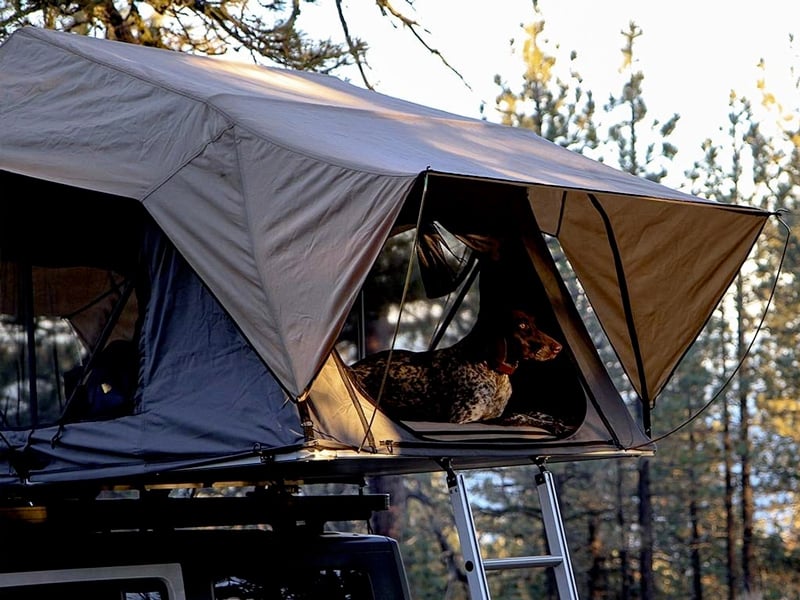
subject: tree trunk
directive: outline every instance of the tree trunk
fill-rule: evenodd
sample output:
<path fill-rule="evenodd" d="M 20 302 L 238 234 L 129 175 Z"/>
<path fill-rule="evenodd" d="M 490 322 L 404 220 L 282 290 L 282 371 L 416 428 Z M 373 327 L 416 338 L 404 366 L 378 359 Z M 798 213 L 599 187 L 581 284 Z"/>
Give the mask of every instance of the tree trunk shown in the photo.
<path fill-rule="evenodd" d="M 650 479 L 650 465 L 649 458 L 645 457 L 639 460 L 639 484 L 638 488 L 639 504 L 639 521 L 641 533 L 640 567 L 641 587 L 640 599 L 645 600 L 653 600 L 655 596 L 655 590 L 653 568 L 653 540 L 652 517 L 652 501 Z"/>
<path fill-rule="evenodd" d="M 723 404 L 723 416 L 724 486 L 724 500 L 726 524 L 726 562 L 728 593 L 728 600 L 735 600 L 738 583 L 735 555 L 735 535 L 736 527 L 733 506 L 734 485 L 733 480 L 733 447 L 730 429 L 730 417 L 727 400 Z"/>
<path fill-rule="evenodd" d="M 754 563 L 753 530 L 754 496 L 751 481 L 749 423 L 748 397 L 749 393 L 749 379 L 747 375 L 748 361 L 743 357 L 739 373 L 739 384 L 740 432 L 739 439 L 741 478 L 742 545 L 742 583 L 746 597 L 755 592 L 757 587 L 753 574 L 755 567 Z M 736 296 L 737 310 L 737 356 L 743 356 L 746 349 L 744 334 L 745 324 L 743 280 L 741 274 L 737 279 L 737 292 Z"/>
<path fill-rule="evenodd" d="M 617 511 L 616 517 L 620 535 L 619 558 L 620 588 L 619 600 L 630 600 L 631 596 L 631 577 L 628 553 L 628 536 L 623 499 L 628 495 L 624 483 L 624 472 L 621 466 L 621 462 L 617 460 L 616 465 L 617 478 L 616 485 Z"/>
<path fill-rule="evenodd" d="M 591 558 L 591 566 L 589 571 L 588 584 L 588 596 L 589 600 L 603 600 L 608 597 L 608 583 L 606 562 L 606 558 L 602 540 L 599 533 L 600 527 L 600 519 L 598 513 L 592 512 L 588 517 L 588 537 L 587 542 Z"/>
<path fill-rule="evenodd" d="M 401 477 L 397 476 L 377 476 L 370 479 L 370 489 L 372 493 L 380 494 L 384 493 L 389 494 L 389 509 L 384 511 L 376 512 L 371 519 L 372 528 L 375 533 L 397 539 L 402 539 L 402 525 L 403 521 L 401 515 L 406 503 L 406 490 Z"/>
<path fill-rule="evenodd" d="M 688 470 L 689 494 L 690 498 L 689 509 L 689 513 L 691 529 L 690 550 L 690 560 L 692 568 L 692 600 L 702 600 L 703 596 L 702 579 L 702 561 L 700 555 L 700 533 L 698 510 L 697 494 L 699 486 L 694 467 L 691 463 Z M 696 445 L 694 433 L 694 429 L 690 427 L 689 434 L 689 448 L 695 449 Z M 689 414 L 693 413 L 690 407 Z"/>
<path fill-rule="evenodd" d="M 728 398 L 724 396 L 722 404 L 722 432 L 724 487 L 724 501 L 726 548 L 726 565 L 727 600 L 735 600 L 738 585 L 735 555 L 735 536 L 736 526 L 733 505 L 734 490 L 733 475 L 733 459 L 734 453 L 730 428 L 730 412 L 728 402 Z M 725 324 L 728 323 L 723 305 L 720 329 L 721 346 L 720 351 L 720 372 L 724 375 L 726 371 L 728 339 L 726 334 L 728 330 Z"/>

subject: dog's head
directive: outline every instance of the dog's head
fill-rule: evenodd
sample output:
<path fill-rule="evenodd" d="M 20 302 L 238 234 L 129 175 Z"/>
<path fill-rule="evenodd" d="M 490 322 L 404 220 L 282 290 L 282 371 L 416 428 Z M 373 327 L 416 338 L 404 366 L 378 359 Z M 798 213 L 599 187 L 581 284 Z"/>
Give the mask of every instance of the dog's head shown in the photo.
<path fill-rule="evenodd" d="M 514 373 L 521 362 L 528 361 L 547 361 L 555 358 L 562 349 L 562 344 L 540 330 L 536 324 L 534 316 L 523 310 L 516 309 L 493 315 L 491 328 L 495 342 L 495 347 L 492 368 L 503 374 L 510 375 Z"/>
<path fill-rule="evenodd" d="M 509 329 L 506 335 L 507 352 L 510 358 L 520 361 L 530 360 L 545 361 L 555 358 L 562 349 L 562 344 L 539 329 L 536 324 L 535 319 L 531 314 L 521 310 L 512 310 L 510 314 Z"/>

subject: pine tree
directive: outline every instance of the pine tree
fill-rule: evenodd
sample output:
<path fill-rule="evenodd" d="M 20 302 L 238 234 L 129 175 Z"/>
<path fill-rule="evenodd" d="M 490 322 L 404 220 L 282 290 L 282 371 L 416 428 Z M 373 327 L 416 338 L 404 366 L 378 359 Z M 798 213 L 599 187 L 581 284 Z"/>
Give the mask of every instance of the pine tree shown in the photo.
<path fill-rule="evenodd" d="M 620 169 L 658 182 L 666 175 L 668 162 L 674 157 L 676 150 L 667 140 L 679 119 L 676 114 L 662 124 L 657 119 L 651 123 L 646 122 L 647 110 L 642 91 L 643 74 L 635 68 L 634 42 L 642 35 L 642 30 L 631 21 L 627 31 L 622 32 L 626 42 L 623 48 L 623 71 L 629 74 L 619 97 L 610 97 L 605 109 L 610 114 L 617 110 L 621 115 L 620 120 L 609 128 L 609 139 L 615 146 L 615 158 Z M 638 466 L 638 500 L 640 539 L 639 571 L 640 577 L 640 597 L 646 600 L 656 597 L 655 580 L 653 570 L 653 519 L 651 489 L 650 458 L 641 457 Z M 649 415 L 654 398 L 642 398 L 643 420 L 646 433 L 651 433 Z M 648 141 L 647 136 L 642 135 L 641 127 L 660 132 L 657 141 Z"/>

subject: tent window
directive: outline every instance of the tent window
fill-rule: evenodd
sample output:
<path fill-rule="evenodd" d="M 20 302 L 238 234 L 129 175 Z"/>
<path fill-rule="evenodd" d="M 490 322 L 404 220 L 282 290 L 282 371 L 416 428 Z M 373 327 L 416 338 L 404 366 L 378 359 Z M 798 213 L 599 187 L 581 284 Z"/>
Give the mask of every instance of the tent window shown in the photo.
<path fill-rule="evenodd" d="M 23 261 L 0 261 L 0 279 L 3 283 L 0 294 L 0 428 L 8 430 L 45 426 L 57 423 L 67 408 L 71 392 L 78 387 L 78 381 L 84 379 L 83 368 L 90 356 L 90 349 L 111 340 L 130 340 L 133 330 L 130 313 L 137 313 L 134 296 L 125 300 L 131 305 L 114 310 L 121 301 L 124 280 L 115 274 L 87 268 L 57 268 L 33 267 Z M 117 312 L 123 313 L 115 325 L 109 321 Z"/>
<path fill-rule="evenodd" d="M 478 303 L 477 288 L 467 283 L 468 270 L 473 263 L 471 250 L 444 230 L 442 248 L 420 252 L 413 262 L 413 268 L 401 314 L 399 303 L 406 285 L 405 276 L 415 232 L 411 230 L 394 236 L 386 243 L 361 291 L 359 300 L 349 316 L 336 349 L 347 363 L 369 354 L 392 347 L 418 351 L 453 343 L 468 333 L 477 318 Z M 456 303 L 462 284 L 466 295 Z"/>
<path fill-rule="evenodd" d="M 67 322 L 63 320 L 43 317 L 37 318 L 32 322 L 33 336 L 29 335 L 29 328 L 4 313 L 0 319 L 0 424 L 3 429 L 22 429 L 56 422 L 67 404 L 63 384 L 63 375 L 80 363 L 83 353 L 82 346 Z"/>
<path fill-rule="evenodd" d="M 66 379 L 91 355 L 93 349 L 116 339 L 132 339 L 138 312 L 136 293 L 120 306 L 125 284 L 136 274 L 140 244 L 143 208 L 138 202 L 5 173 L 3 178 L 12 187 L 26 190 L 31 196 L 23 201 L 9 202 L 0 226 L 0 429 L 7 430 L 36 428 L 55 424 L 61 419 L 68 403 Z M 97 227 L 97 215 L 109 215 L 109 206 L 113 206 L 114 222 L 125 223 L 126 227 L 114 227 L 111 219 Z"/>
<path fill-rule="evenodd" d="M 580 375 L 569 358 L 569 352 L 549 300 L 520 241 L 505 242 L 487 235 L 453 234 L 437 223 L 426 223 L 418 236 L 411 230 L 389 239 L 362 290 L 361 304 L 356 305 L 337 349 L 351 367 L 363 356 L 371 356 L 367 363 L 375 367 L 366 377 L 360 363 L 354 378 L 370 397 L 380 396 L 382 390 L 394 398 L 405 393 L 403 400 L 377 399 L 389 416 L 405 422 L 486 423 L 491 425 L 536 427 L 557 436 L 566 435 L 578 428 L 586 411 L 586 398 Z M 435 394 L 447 395 L 447 406 L 460 394 L 455 388 L 463 382 L 456 378 L 446 385 L 426 390 L 422 402 L 412 398 L 416 391 L 386 391 L 385 383 L 374 358 L 389 349 L 419 352 L 451 347 L 479 328 L 484 333 L 487 360 L 490 366 L 486 385 L 505 386 L 494 378 L 500 370 L 509 373 L 514 391 L 503 414 L 477 418 L 474 413 L 460 421 L 456 414 L 439 411 Z M 535 323 L 535 334 L 541 343 L 541 354 L 521 361 L 505 352 L 518 342 L 497 335 L 518 307 L 531 318 L 527 325 Z M 403 281 L 414 239 L 418 244 L 415 249 L 411 281 Z M 361 330 L 365 337 L 360 345 L 355 337 Z M 399 302 L 404 291 L 406 300 L 402 307 Z M 400 351 L 393 360 L 403 361 Z M 362 330 L 358 328 L 359 318 L 363 321 Z"/>

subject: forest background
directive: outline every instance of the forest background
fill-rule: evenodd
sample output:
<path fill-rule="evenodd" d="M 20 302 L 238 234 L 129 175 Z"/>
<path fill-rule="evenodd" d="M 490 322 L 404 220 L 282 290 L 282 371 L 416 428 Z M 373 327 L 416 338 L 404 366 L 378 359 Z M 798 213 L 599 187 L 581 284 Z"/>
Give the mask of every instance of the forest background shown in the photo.
<path fill-rule="evenodd" d="M 681 116 L 648 112 L 646 76 L 638 67 L 637 46 L 647 34 L 634 22 L 619 23 L 618 61 L 608 67 L 619 74 L 619 88 L 600 98 L 583 82 L 578 52 L 564 53 L 546 37 L 547 14 L 534 2 L 520 42 L 514 49 L 521 60 L 519 79 L 511 84 L 498 75 L 494 80 L 496 95 L 481 109 L 486 118 L 532 130 L 561 145 L 634 174 L 663 182 L 681 181 L 681 189 L 722 202 L 751 205 L 778 211 L 731 290 L 654 406 L 654 435 L 659 448 L 654 458 L 552 464 L 550 469 L 555 475 L 580 596 L 591 600 L 685 598 L 800 599 L 800 482 L 795 465 L 800 441 L 800 371 L 797 367 L 800 249 L 791 232 L 800 195 L 800 62 L 793 37 L 786 38 L 787 55 L 794 56 L 784 73 L 756 79 L 748 96 L 731 89 L 725 108 L 696 149 L 677 146 Z M 245 0 L 116 2 L 0 1 L 0 40 L 25 23 L 183 51 L 224 55 L 227 49 L 256 62 L 360 77 L 362 86 L 373 87 L 369 45 L 351 30 L 347 4 L 337 0 L 250 3 Z M 391 493 L 392 508 L 371 526 L 400 540 L 415 599 L 468 598 L 444 475 L 436 474 L 370 481 L 372 489 Z M 484 556 L 492 558 L 544 553 L 537 498 L 531 469 L 510 468 L 468 476 Z M 376 0 L 375 9 L 402 34 L 408 34 L 449 76 L 462 77 L 455 58 L 439 51 L 435 36 L 413 18 L 412 4 Z M 545 572 L 523 570 L 490 574 L 492 596 L 505 599 L 556 598 L 553 582 Z M 323 5 L 335 10 L 330 32 L 308 36 L 301 27 L 303 10 Z M 633 412 L 638 402 L 613 354 L 595 328 L 601 353 Z M 509 37 L 515 34 L 516 23 L 509 23 Z M 704 90 L 693 88 L 685 93 L 702 95 Z"/>

